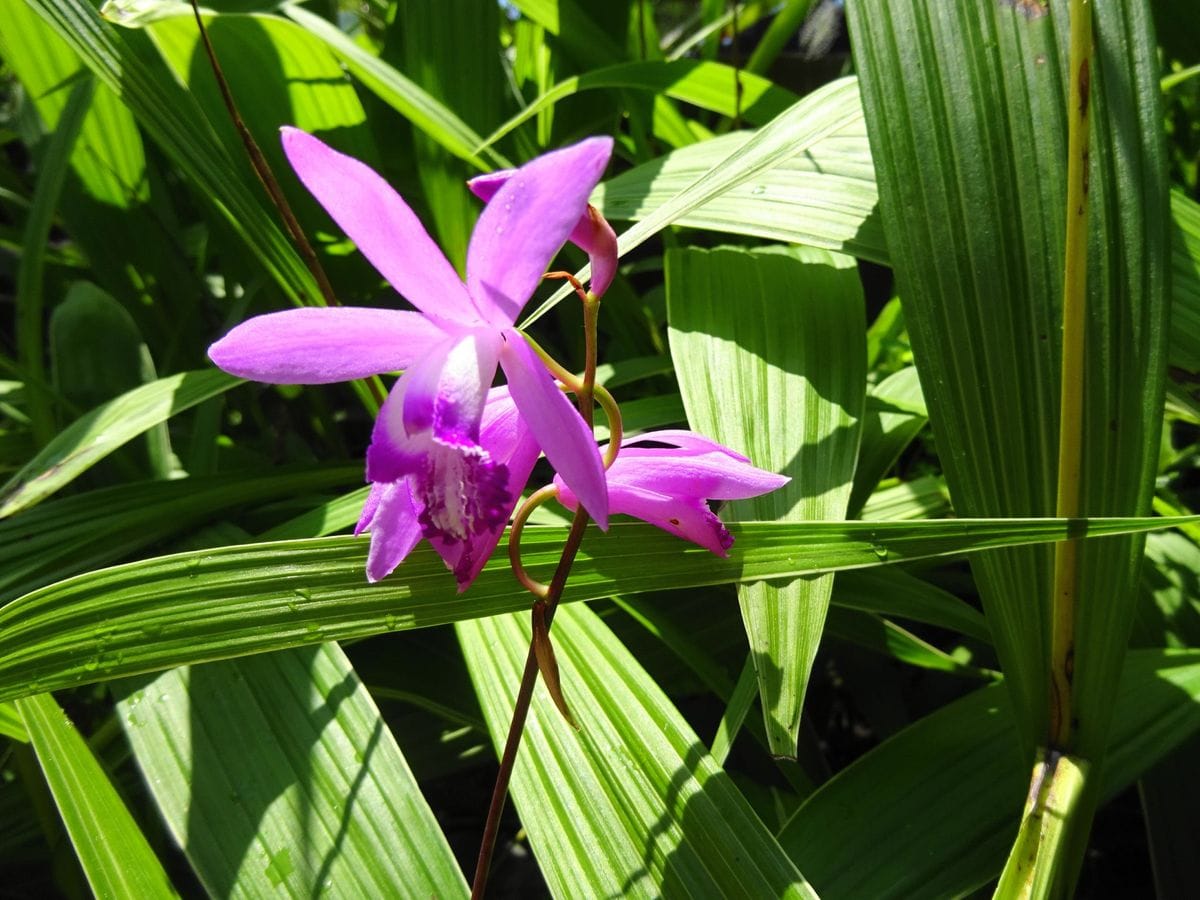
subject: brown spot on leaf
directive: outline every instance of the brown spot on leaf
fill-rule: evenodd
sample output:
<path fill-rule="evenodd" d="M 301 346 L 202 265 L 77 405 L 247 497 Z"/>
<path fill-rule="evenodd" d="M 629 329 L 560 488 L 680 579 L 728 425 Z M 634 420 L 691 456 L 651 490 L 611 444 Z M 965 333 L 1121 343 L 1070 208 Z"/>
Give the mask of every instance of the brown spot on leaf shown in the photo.
<path fill-rule="evenodd" d="M 1001 6 L 1011 7 L 1027 19 L 1031 20 L 1040 18 L 1046 15 L 1048 11 L 1048 3 L 1037 0 L 999 0 Z"/>

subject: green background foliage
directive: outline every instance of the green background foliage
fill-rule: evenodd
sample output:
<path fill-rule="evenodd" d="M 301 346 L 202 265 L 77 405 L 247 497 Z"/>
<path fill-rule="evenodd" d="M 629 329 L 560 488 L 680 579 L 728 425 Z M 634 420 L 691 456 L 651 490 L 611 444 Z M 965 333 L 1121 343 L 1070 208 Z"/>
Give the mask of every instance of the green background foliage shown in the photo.
<path fill-rule="evenodd" d="M 1200 877 L 1193 758 L 1200 721 L 1200 524 L 1154 518 L 1200 512 L 1200 204 L 1200 52 L 1193 9 L 1183 0 L 1123 0 L 1095 5 L 1088 304 L 1084 383 L 1083 520 L 1055 521 L 1066 190 L 1067 4 L 664 0 L 379 0 L 357 5 L 216 0 L 202 14 L 235 100 L 344 305 L 404 306 L 289 172 L 276 133 L 293 124 L 375 167 L 402 193 L 459 270 L 479 207 L 464 181 L 596 133 L 615 137 L 614 159 L 591 200 L 619 232 L 620 272 L 601 305 L 599 378 L 620 401 L 627 434 L 689 426 L 792 478 L 782 491 L 721 510 L 736 541 L 726 560 L 641 523 L 586 536 L 553 633 L 576 732 L 537 688 L 490 883 L 493 896 L 938 897 L 992 890 L 1017 835 L 1035 752 L 1046 742 L 1054 542 L 1083 540 L 1075 660 L 1077 755 L 1088 767 L 1083 835 L 1060 860 L 1086 896 L 1190 895 Z M 250 315 L 326 301 L 249 164 L 186 5 L 169 0 L 0 0 L 0 618 L 0 869 L 15 896 L 464 896 L 529 637 L 526 595 L 500 555 L 463 596 L 433 551 L 422 547 L 381 584 L 365 583 L 366 537 L 350 536 L 363 502 L 362 460 L 377 402 L 369 384 L 269 388 L 215 371 L 205 348 Z M 581 314 L 568 289 L 544 286 L 521 324 L 569 368 L 582 365 Z M 525 534 L 525 565 L 547 581 L 565 537 L 564 519 L 541 509 Z M 585 255 L 568 245 L 555 266 L 586 274 Z"/>

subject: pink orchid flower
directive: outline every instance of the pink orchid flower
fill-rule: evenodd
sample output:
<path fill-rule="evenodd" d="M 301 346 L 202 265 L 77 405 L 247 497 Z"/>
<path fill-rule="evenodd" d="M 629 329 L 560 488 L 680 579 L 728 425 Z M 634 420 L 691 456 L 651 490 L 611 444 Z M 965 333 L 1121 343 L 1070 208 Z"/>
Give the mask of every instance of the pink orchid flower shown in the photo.
<path fill-rule="evenodd" d="M 618 253 L 616 234 L 606 219 L 589 202 L 584 214 L 577 223 L 569 236 L 569 240 L 588 253 L 591 270 L 591 291 L 598 297 L 603 295 L 611 284 L 616 273 Z M 500 189 L 518 170 L 502 170 L 475 177 L 468 181 L 468 186 L 475 195 L 486 202 L 490 201 Z"/>
<path fill-rule="evenodd" d="M 639 435 L 622 447 L 607 473 L 610 513 L 634 516 L 725 558 L 735 539 L 705 501 L 745 499 L 768 493 L 786 484 L 791 478 L 754 467 L 747 457 L 696 433 L 683 430 L 662 430 Z M 564 480 L 555 476 L 559 502 L 574 512 L 580 500 Z"/>
<path fill-rule="evenodd" d="M 479 444 L 492 460 L 507 471 L 507 491 L 482 500 L 492 505 L 488 526 L 464 540 L 449 540 L 441 534 L 432 534 L 430 541 L 456 577 L 460 593 L 471 584 L 495 549 L 541 452 L 531 433 L 521 420 L 507 386 L 490 389 L 481 420 Z M 371 540 L 366 571 L 369 582 L 374 582 L 386 577 L 407 557 L 428 530 L 429 508 L 421 495 L 419 480 L 409 476 L 393 482 L 378 482 L 373 485 L 355 532 L 370 531 Z"/>
<path fill-rule="evenodd" d="M 301 181 L 388 282 L 420 312 L 349 307 L 296 309 L 251 318 L 209 348 L 209 356 L 220 368 L 242 377 L 270 383 L 324 384 L 405 369 L 378 414 L 367 455 L 367 480 L 376 483 L 360 526 L 384 532 L 368 574 L 373 580 L 386 574 L 408 551 L 398 552 L 412 536 L 399 525 L 410 508 L 417 513 L 421 533 L 433 542 L 464 585 L 480 564 L 479 549 L 504 525 L 524 481 L 512 477 L 509 464 L 494 456 L 481 431 L 489 388 L 499 365 L 507 375 L 509 393 L 534 441 L 602 529 L 608 526 L 608 496 L 600 455 L 591 432 L 514 323 L 560 246 L 590 217 L 586 200 L 608 163 L 612 139 L 593 138 L 537 158 L 509 174 L 480 215 L 468 247 L 466 283 L 462 281 L 402 198 L 374 170 L 298 129 L 282 129 L 284 151 Z"/>
<path fill-rule="evenodd" d="M 664 430 L 640 435 L 621 448 L 607 475 L 610 512 L 635 516 L 724 557 L 734 540 L 719 518 L 709 508 L 705 500 L 743 499 L 771 492 L 791 479 L 754 467 L 745 456 L 688 430 Z M 375 582 L 393 571 L 423 538 L 426 512 L 412 477 L 374 485 L 355 533 L 370 529 L 371 539 L 367 568 L 368 579 Z M 527 482 L 541 450 L 505 386 L 490 390 L 482 419 L 480 443 L 492 459 L 506 467 L 514 495 Z M 441 536 L 430 539 L 458 580 L 460 593 L 473 582 L 497 546 L 518 499 L 510 494 L 498 506 L 494 524 L 468 541 L 447 543 Z M 573 512 L 579 504 L 577 495 L 557 476 L 558 500 Z"/>

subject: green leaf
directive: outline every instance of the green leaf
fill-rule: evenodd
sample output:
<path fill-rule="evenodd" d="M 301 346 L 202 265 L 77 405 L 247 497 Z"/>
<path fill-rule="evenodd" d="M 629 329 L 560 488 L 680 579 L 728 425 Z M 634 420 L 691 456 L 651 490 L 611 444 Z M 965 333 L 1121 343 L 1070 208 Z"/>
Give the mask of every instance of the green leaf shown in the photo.
<path fill-rule="evenodd" d="M 170 376 L 135 389 L 85 414 L 61 432 L 0 489 L 0 520 L 40 501 L 68 484 L 80 474 L 131 439 L 176 414 L 241 383 L 239 379 L 214 369 Z"/>
<path fill-rule="evenodd" d="M 683 217 L 726 193 L 731 189 L 768 172 L 783 161 L 802 153 L 861 119 L 856 82 L 852 79 L 843 79 L 828 84 L 802 99 L 739 145 L 722 148 L 728 152 L 712 160 L 712 164 L 618 238 L 619 254 L 624 255 L 668 225 L 680 222 Z M 557 291 L 522 323 L 523 328 L 536 320 L 571 292 L 568 286 Z M 590 268 L 585 267 L 576 276 L 585 280 Z"/>
<path fill-rule="evenodd" d="M 490 146 L 541 112 L 566 98 L 588 90 L 623 88 L 642 90 L 669 97 L 729 117 L 739 112 L 744 120 L 753 125 L 764 125 L 799 99 L 793 92 L 775 85 L 769 80 L 719 63 L 692 60 L 625 62 L 593 70 L 568 78 L 549 89 L 486 138 L 483 146 Z"/>
<path fill-rule="evenodd" d="M 1172 246 L 1172 291 L 1173 295 L 1167 388 L 1170 399 L 1187 410 L 1195 417 L 1200 417 L 1200 205 L 1174 189 L 1171 193 L 1171 206 L 1174 223 Z"/>
<path fill-rule="evenodd" d="M 17 707 L 15 702 L 2 702 L 0 706 L 0 734 L 22 743 L 28 743 L 30 739 L 21 714 Z"/>
<path fill-rule="evenodd" d="M 736 517 L 774 521 L 844 519 L 857 456 L 866 385 L 865 315 L 862 289 L 852 260 L 809 248 L 706 251 L 690 248 L 668 251 L 665 261 L 670 346 L 691 427 L 748 456 L 755 465 L 790 477 L 790 483 L 765 496 L 730 504 Z M 739 589 L 739 600 L 755 663 L 771 752 L 780 757 L 796 753 L 804 694 L 820 638 L 833 584 L 833 576 L 746 585 Z"/>
<path fill-rule="evenodd" d="M 53 436 L 52 396 L 47 389 L 47 375 L 44 359 L 43 261 L 53 217 L 67 172 L 69 158 L 93 96 L 94 80 L 85 76 L 73 88 L 43 160 L 22 241 L 22 250 L 17 275 L 16 305 L 18 362 L 24 373 L 28 395 L 27 402 L 32 433 L 37 446 L 45 446 Z"/>
<path fill-rule="evenodd" d="M 115 677 L 321 642 L 441 624 L 526 609 L 529 594 L 514 581 L 506 560 L 492 559 L 467 594 L 458 596 L 440 558 L 430 548 L 415 549 L 395 576 L 365 587 L 366 539 L 337 537 L 202 550 L 132 563 L 82 575 L 39 589 L 0 607 L 0 700 Z M 1188 519 L 1030 520 L 954 520 L 893 523 L 734 523 L 730 529 L 737 541 L 724 560 L 650 526 L 615 524 L 608 533 L 588 532 L 564 597 L 567 602 L 647 591 L 800 576 L 1022 544 L 1160 529 Z M 564 528 L 528 528 L 523 537 L 523 558 L 533 578 L 548 579 L 560 556 Z"/>
<path fill-rule="evenodd" d="M 361 467 L 305 467 L 300 469 L 125 484 L 47 502 L 0 523 L 0 598 L 8 599 L 56 580 L 111 563 L 206 521 L 215 513 L 275 499 L 351 484 L 361 479 Z M 343 521 L 326 516 L 322 519 L 337 528 L 355 523 L 364 499 L 357 491 L 351 497 L 352 510 Z M 270 540 L 293 536 L 313 536 L 321 532 L 281 533 L 283 525 L 263 537 Z M 104 528 L 95 526 L 102 519 Z"/>
<path fill-rule="evenodd" d="M 512 794 L 550 890 L 557 895 L 626 896 L 815 897 L 799 871 L 783 856 L 772 836 L 655 682 L 593 612 L 581 605 L 560 609 L 553 636 L 565 691 L 581 730 L 575 732 L 555 710 L 541 685 L 537 688 L 513 775 Z M 530 640 L 527 617 L 508 616 L 461 624 L 458 633 L 494 743 L 502 748 Z"/>
<path fill-rule="evenodd" d="M 156 379 L 154 362 L 136 324 L 125 308 L 109 294 L 90 282 L 78 280 L 69 287 L 65 299 L 54 308 L 50 322 L 51 368 L 55 388 L 69 409 L 89 410 L 126 392 Z M 171 448 L 165 422 L 147 430 L 142 468 L 155 477 L 168 478 L 171 472 Z"/>
<path fill-rule="evenodd" d="M 774 164 L 706 199 L 673 218 L 675 224 L 838 250 L 885 264 L 888 260 L 886 243 L 877 209 L 878 195 L 855 78 L 840 83 L 849 94 L 840 99 L 852 113 L 840 126 L 795 153 L 783 153 Z M 598 186 L 590 200 L 608 219 L 636 222 L 648 217 L 756 137 L 752 132 L 737 132 L 674 151 L 629 170 Z"/>
<path fill-rule="evenodd" d="M 1034 18 L 1004 4 L 927 4 L 913 0 L 860 0 L 847 6 L 892 262 L 941 460 L 959 515 L 1033 515 L 1054 511 L 1057 462 L 1062 272 L 1065 206 L 1065 10 Z M 1083 378 L 1086 393 L 1082 508 L 1090 514 L 1126 514 L 1147 510 L 1159 445 L 1167 328 L 1168 216 L 1155 46 L 1141 2 L 1097 5 L 1098 66 L 1092 80 L 1091 221 L 1087 350 Z M 998 652 L 1029 748 L 1047 732 L 1051 548 L 1035 548 L 981 557 L 973 564 Z M 1080 754 L 1100 752 L 1131 619 L 1142 542 L 1131 538 L 1084 547 L 1075 635 L 1075 704 Z"/>
<path fill-rule="evenodd" d="M 227 153 L 193 98 L 179 85 L 163 63 L 137 51 L 127 36 L 103 20 L 86 0 L 27 0 L 28 4 L 51 25 L 96 76 L 120 98 L 200 195 L 212 202 L 293 302 L 320 302 L 320 294 L 312 276 L 265 206 L 265 201 L 248 176 L 233 174 L 244 171 Z"/>
<path fill-rule="evenodd" d="M 1028 765 L 1020 752 L 1009 692 L 999 685 L 976 691 L 908 727 L 847 767 L 814 793 L 780 832 L 780 842 L 826 900 L 845 898 L 932 898 L 967 895 L 998 875 L 1017 828 L 1028 782 Z M 1103 794 L 1111 798 L 1179 742 L 1200 728 L 1200 656 L 1197 652 L 1153 651 L 1130 651 L 1117 694 L 1108 754 L 1102 775 Z M 888 849 L 877 865 L 862 865 L 862 859 L 875 858 L 881 846 Z"/>
<path fill-rule="evenodd" d="M 508 90 L 496 43 L 500 28 L 500 7 L 489 0 L 445 0 L 437 4 L 404 4 L 399 7 L 385 37 L 388 48 L 401 48 L 404 67 L 418 84 L 473 127 L 483 130 L 495 127 L 505 113 Z M 420 128 L 413 128 L 414 165 L 426 199 L 439 245 L 460 273 L 465 273 L 467 248 L 481 205 L 465 184 L 475 172 L 474 167 L 455 158 Z M 470 21 L 472 26 L 465 30 L 461 23 Z"/>
<path fill-rule="evenodd" d="M 992 673 L 964 663 L 932 645 L 900 626 L 884 618 L 867 613 L 843 608 L 830 609 L 824 627 L 823 637 L 840 639 L 912 666 L 964 676 L 998 680 L 998 673 Z"/>
<path fill-rule="evenodd" d="M 590 67 L 610 64 L 615 60 L 625 58 L 622 50 L 588 14 L 577 0 L 514 0 L 512 5 L 561 41 L 579 61 Z"/>
<path fill-rule="evenodd" d="M 467 895 L 464 878 L 392 735 L 343 652 L 334 643 L 170 672 L 142 684 L 120 684 L 118 712 L 143 776 L 170 831 L 211 896 L 450 897 Z"/>
<path fill-rule="evenodd" d="M 452 154 L 486 172 L 496 167 L 511 167 L 509 161 L 492 150 L 478 157 L 475 150 L 482 142 L 482 138 L 457 116 L 411 80 L 361 46 L 325 19 L 298 6 L 288 4 L 283 9 L 285 14 L 327 45 L 334 54 L 345 63 L 350 72 L 370 90 Z"/>
<path fill-rule="evenodd" d="M 839 576 L 834 587 L 833 602 L 841 606 L 898 617 L 933 625 L 966 635 L 984 643 L 990 643 L 991 639 L 986 619 L 979 611 L 954 595 L 898 568 L 851 570 Z"/>
<path fill-rule="evenodd" d="M 1159 897 L 1186 897 L 1200 878 L 1200 835 L 1194 827 L 1194 813 L 1200 801 L 1200 785 L 1193 776 L 1197 754 L 1200 749 L 1200 735 L 1194 735 L 1143 774 L 1138 786 L 1145 819 L 1154 877 L 1155 895 Z"/>
<path fill-rule="evenodd" d="M 893 373 L 870 390 L 862 427 L 863 435 L 859 458 L 854 479 L 854 486 L 848 506 L 852 516 L 857 516 L 881 480 L 896 462 L 900 455 L 927 423 L 927 414 L 916 368 L 911 366 Z"/>
<path fill-rule="evenodd" d="M 156 898 L 177 896 L 160 863 L 106 774 L 79 733 L 49 693 L 18 700 L 17 704 L 58 809 L 92 890 L 100 898 Z"/>

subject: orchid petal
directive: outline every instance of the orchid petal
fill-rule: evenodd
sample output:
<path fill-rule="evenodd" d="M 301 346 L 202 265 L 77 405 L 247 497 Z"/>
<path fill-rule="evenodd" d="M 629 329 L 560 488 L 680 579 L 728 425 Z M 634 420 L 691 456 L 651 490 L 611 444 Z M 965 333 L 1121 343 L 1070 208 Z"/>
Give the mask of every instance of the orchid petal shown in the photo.
<path fill-rule="evenodd" d="M 622 447 L 608 474 L 610 488 L 615 484 L 649 488 L 673 496 L 687 496 L 720 500 L 744 499 L 761 495 L 777 489 L 788 482 L 789 478 L 757 468 L 722 452 L 707 452 L 652 448 Z"/>
<path fill-rule="evenodd" d="M 509 330 L 499 359 L 508 379 L 511 395 L 527 425 L 553 467 L 580 498 L 584 507 L 602 529 L 607 529 L 608 511 L 607 489 L 602 461 L 592 433 L 577 410 L 558 388 L 550 374 L 520 332 Z"/>
<path fill-rule="evenodd" d="M 299 179 L 378 271 L 406 299 L 423 312 L 438 319 L 466 324 L 478 324 L 478 317 L 464 284 L 409 206 L 377 173 L 360 161 L 336 151 L 314 137 L 296 128 L 281 128 L 283 148 Z"/>
<path fill-rule="evenodd" d="M 689 430 L 677 429 L 663 429 L 644 433 L 627 438 L 622 446 L 622 453 L 626 447 L 633 447 L 645 442 L 668 445 L 686 450 L 712 451 L 726 454 L 732 458 L 745 463 L 751 462 L 748 457 L 705 436 Z"/>
<path fill-rule="evenodd" d="M 366 478 L 372 482 L 390 482 L 398 480 L 421 469 L 433 436 L 427 431 L 411 436 L 405 430 L 403 419 L 406 391 L 409 378 L 407 373 L 396 382 L 377 415 L 366 455 Z"/>
<path fill-rule="evenodd" d="M 596 208 L 589 203 L 568 237 L 570 241 L 588 253 L 591 270 L 591 290 L 597 297 L 602 296 L 611 284 L 616 272 L 618 255 L 617 238 L 613 229 Z M 507 169 L 481 175 L 468 181 L 469 188 L 478 197 L 488 203 L 517 170 Z"/>
<path fill-rule="evenodd" d="M 442 441 L 455 444 L 478 441 L 480 421 L 489 386 L 494 378 L 502 339 L 497 331 L 472 331 L 456 335 L 440 345 L 407 372 L 402 426 L 409 435 L 432 429 L 434 437 Z"/>
<path fill-rule="evenodd" d="M 434 545 L 456 577 L 460 594 L 470 586 L 493 553 L 501 538 L 541 452 L 539 446 L 518 412 L 506 386 L 491 389 L 482 419 L 480 442 L 496 462 L 506 465 L 508 472 L 508 490 L 511 498 L 503 522 L 462 542 L 451 544 L 434 540 Z"/>
<path fill-rule="evenodd" d="M 343 307 L 296 309 L 256 316 L 238 325 L 209 348 L 209 357 L 223 370 L 240 377 L 273 384 L 325 384 L 370 376 L 408 367 L 412 362 L 446 336 L 430 319 L 414 312 L 366 308 Z"/>
<path fill-rule="evenodd" d="M 686 540 L 693 542 L 719 556 L 725 557 L 734 539 L 719 518 L 708 508 L 704 501 L 692 496 L 674 496 L 637 486 L 619 485 L 610 482 L 609 489 L 610 508 L 612 513 L 631 515 Z M 573 510 L 577 507 L 578 497 L 556 476 L 555 483 L 559 490 L 558 500 L 566 507 Z"/>
<path fill-rule="evenodd" d="M 606 137 L 588 139 L 570 147 L 540 156 L 513 172 L 481 214 L 468 246 L 467 283 L 471 298 L 486 322 L 498 327 L 510 326 L 532 295 L 551 260 L 575 228 L 586 209 L 587 198 L 599 180 L 611 154 L 612 140 Z"/>
<path fill-rule="evenodd" d="M 407 480 L 383 485 L 369 525 L 371 540 L 366 569 L 368 581 L 374 583 L 389 575 L 407 556 L 421 539 L 422 533 Z"/>
<path fill-rule="evenodd" d="M 358 536 L 369 528 L 377 510 L 382 496 L 388 485 L 384 483 L 373 483 L 371 487 L 358 521 L 354 530 L 354 535 Z"/>

